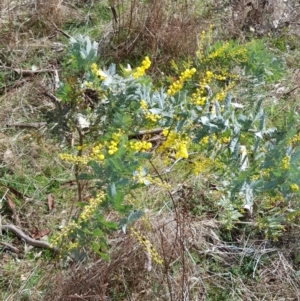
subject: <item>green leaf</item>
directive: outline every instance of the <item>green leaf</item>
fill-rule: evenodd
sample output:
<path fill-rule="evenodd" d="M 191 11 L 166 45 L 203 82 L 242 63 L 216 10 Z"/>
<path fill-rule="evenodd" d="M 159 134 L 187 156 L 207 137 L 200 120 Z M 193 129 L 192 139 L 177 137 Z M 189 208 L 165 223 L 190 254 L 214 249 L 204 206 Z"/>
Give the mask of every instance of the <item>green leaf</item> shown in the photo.
<path fill-rule="evenodd" d="M 117 226 L 115 222 L 107 221 L 105 220 L 103 216 L 99 216 L 97 217 L 98 219 L 99 224 L 100 224 L 105 228 L 109 230 L 117 230 Z"/>
<path fill-rule="evenodd" d="M 115 197 L 117 193 L 115 183 L 112 183 L 108 185 L 108 194 L 111 199 L 115 199 L 113 198 Z"/>
<path fill-rule="evenodd" d="M 78 176 L 78 180 L 91 180 L 95 179 L 95 176 L 91 175 L 92 174 L 83 173 Z M 96 178 L 98 178 L 97 176 Z"/>
<path fill-rule="evenodd" d="M 108 262 L 110 259 L 109 255 L 106 254 L 102 252 L 96 252 L 101 258 Z"/>
<path fill-rule="evenodd" d="M 97 178 L 101 178 L 104 177 L 105 174 L 103 169 L 101 165 L 98 162 L 94 161 L 90 161 L 88 164 L 93 170 Z"/>
<path fill-rule="evenodd" d="M 109 261 L 110 258 L 109 257 L 107 254 L 100 251 L 98 250 L 101 250 L 101 244 L 97 243 L 98 242 L 93 242 L 92 244 L 92 248 L 94 252 L 100 256 L 100 257 L 106 261 Z"/>
<path fill-rule="evenodd" d="M 127 226 L 132 223 L 138 219 L 145 214 L 144 213 L 144 212 L 140 210 L 134 210 L 130 212 L 130 214 L 126 217 L 121 219 L 118 224 L 118 228 L 121 229 L 122 229 L 123 232 L 126 233 Z"/>
<path fill-rule="evenodd" d="M 230 141 L 229 150 L 230 148 L 231 154 L 236 154 L 238 151 L 239 138 L 237 137 L 233 138 Z"/>
<path fill-rule="evenodd" d="M 129 215 L 127 219 L 128 219 L 128 222 L 133 222 L 138 219 L 142 216 L 144 215 L 144 211 L 140 210 L 135 210 L 137 211 L 132 211 Z"/>
<path fill-rule="evenodd" d="M 94 229 L 92 233 L 92 235 L 96 237 L 100 237 L 103 236 L 103 231 L 102 233 L 101 229 L 97 228 L 98 229 Z"/>
<path fill-rule="evenodd" d="M 125 213 L 128 208 L 130 208 L 129 206 L 125 206 L 123 203 L 124 199 L 124 194 L 120 191 L 118 191 L 114 197 L 111 203 L 112 203 L 112 205 L 113 209 L 121 213 Z"/>
<path fill-rule="evenodd" d="M 135 157 L 143 159 L 150 159 L 152 158 L 152 154 L 148 152 L 136 152 L 134 155 Z M 138 166 L 139 165 L 138 160 L 135 165 L 136 166 Z"/>

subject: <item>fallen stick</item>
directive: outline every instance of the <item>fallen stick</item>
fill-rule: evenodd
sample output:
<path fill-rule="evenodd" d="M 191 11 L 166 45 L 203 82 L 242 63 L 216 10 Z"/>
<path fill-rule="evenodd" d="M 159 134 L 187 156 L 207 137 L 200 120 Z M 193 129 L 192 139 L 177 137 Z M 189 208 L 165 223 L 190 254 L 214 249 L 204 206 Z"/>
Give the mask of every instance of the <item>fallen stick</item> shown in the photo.
<path fill-rule="evenodd" d="M 44 91 L 44 95 L 48 97 L 55 103 L 60 103 L 61 101 L 61 100 L 57 98 L 54 94 L 51 93 L 46 91 L 45 93 Z"/>
<path fill-rule="evenodd" d="M 38 69 L 34 70 L 26 69 L 16 68 L 4 66 L 0 68 L 6 70 L 11 70 L 15 72 L 20 75 L 29 76 L 30 76 L 42 73 L 55 73 L 58 71 L 54 69 Z"/>
<path fill-rule="evenodd" d="M 129 137 L 129 139 L 132 139 L 137 138 L 141 136 L 143 136 L 147 134 L 148 134 L 152 135 L 161 133 L 164 130 L 161 128 L 156 128 L 154 129 L 146 130 L 142 130 L 134 134 L 130 134 Z"/>
<path fill-rule="evenodd" d="M 0 94 L 8 93 L 9 91 L 19 87 L 32 80 L 33 79 L 27 78 L 20 80 L 12 84 L 7 85 L 0 88 Z"/>
<path fill-rule="evenodd" d="M 283 94 L 283 95 L 288 96 L 289 95 L 300 87 L 300 85 L 298 85 L 296 86 L 290 90 L 284 93 Z"/>
<path fill-rule="evenodd" d="M 42 127 L 46 125 L 48 123 L 44 122 L 38 122 L 36 123 L 16 123 L 6 124 L 7 129 L 8 128 L 12 127 L 25 128 L 35 128 L 37 129 Z"/>
<path fill-rule="evenodd" d="M 9 249 L 13 252 L 19 254 L 20 252 L 21 251 L 17 248 L 8 243 L 0 241 L 0 244 L 4 246 L 4 249 Z"/>
<path fill-rule="evenodd" d="M 8 230 L 12 232 L 20 238 L 22 239 L 28 244 L 35 247 L 42 248 L 50 249 L 54 251 L 56 253 L 58 253 L 59 249 L 56 247 L 51 246 L 48 242 L 36 240 L 32 238 L 27 235 L 20 229 L 13 225 L 9 224 L 4 224 L 6 225 L 0 225 L 0 232 L 1 234 L 1 230 Z"/>
<path fill-rule="evenodd" d="M 57 26 L 53 21 L 49 20 L 50 23 L 52 24 L 56 31 L 60 32 L 62 34 L 66 37 L 70 39 L 73 37 L 71 36 L 67 33 L 59 28 Z"/>

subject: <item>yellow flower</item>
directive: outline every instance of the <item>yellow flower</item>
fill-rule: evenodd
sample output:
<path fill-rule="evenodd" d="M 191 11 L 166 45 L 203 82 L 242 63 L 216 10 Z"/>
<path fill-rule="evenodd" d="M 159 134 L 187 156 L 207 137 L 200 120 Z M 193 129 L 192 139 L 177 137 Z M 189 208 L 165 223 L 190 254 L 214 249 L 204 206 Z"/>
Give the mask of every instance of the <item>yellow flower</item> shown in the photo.
<path fill-rule="evenodd" d="M 206 144 L 210 143 L 209 142 L 209 136 L 206 136 L 201 139 L 201 143 Z"/>
<path fill-rule="evenodd" d="M 145 141 L 134 141 L 136 142 L 131 141 L 130 144 L 130 148 L 137 152 L 144 152 L 150 149 L 151 147 L 152 149 L 152 143 Z"/>
<path fill-rule="evenodd" d="M 133 77 L 136 79 L 144 75 L 146 70 L 150 68 L 151 64 L 151 62 L 148 56 L 146 56 L 144 60 L 142 62 L 141 66 L 136 68 L 133 74 Z"/>
<path fill-rule="evenodd" d="M 200 158 L 198 161 L 194 162 L 194 166 L 193 171 L 195 175 L 197 175 L 203 172 L 207 171 L 211 168 L 213 167 L 213 161 L 209 158 L 207 158 L 203 157 L 205 158 Z"/>
<path fill-rule="evenodd" d="M 299 186 L 296 184 L 294 183 L 290 185 L 290 190 L 291 188 L 292 192 L 296 192 L 299 191 Z"/>
<path fill-rule="evenodd" d="M 102 81 L 103 80 L 109 76 L 105 73 L 104 72 L 103 70 L 99 69 L 98 68 L 97 73 L 98 79 L 99 77 Z"/>
<path fill-rule="evenodd" d="M 91 66 L 91 68 L 92 74 L 96 76 L 102 80 L 104 80 L 107 76 L 107 75 L 102 69 L 98 69 L 98 67 L 96 63 L 93 63 Z"/>
<path fill-rule="evenodd" d="M 141 234 L 141 232 L 139 231 L 132 230 L 131 235 L 135 237 L 140 245 L 150 258 L 153 259 L 154 262 L 161 265 L 163 262 L 163 260 L 155 249 L 152 243 L 148 240 L 146 236 Z"/>
<path fill-rule="evenodd" d="M 289 156 L 285 156 L 282 160 L 282 167 L 284 170 L 288 170 L 290 165 L 290 158 Z"/>
<path fill-rule="evenodd" d="M 299 133 L 295 135 L 290 139 L 289 144 L 296 144 L 300 142 L 300 131 Z"/>
<path fill-rule="evenodd" d="M 82 210 L 77 221 L 72 221 L 63 228 L 56 236 L 51 239 L 51 245 L 56 246 L 60 245 L 67 238 L 69 234 L 73 233 L 75 229 L 79 229 L 81 228 L 81 224 L 90 218 L 93 214 L 99 205 L 104 201 L 105 197 L 105 196 L 104 192 L 100 191 L 96 196 L 96 197 L 90 199 L 88 203 Z M 68 244 L 67 245 L 66 247 L 67 251 L 74 249 L 78 246 L 77 242 L 73 242 Z"/>
<path fill-rule="evenodd" d="M 193 76 L 196 71 L 196 69 L 194 68 L 190 69 L 187 69 L 180 74 L 179 80 L 177 80 L 170 85 L 167 91 L 167 94 L 170 96 L 174 95 L 183 88 L 183 85 L 185 81 Z"/>
<path fill-rule="evenodd" d="M 146 119 L 147 119 L 153 122 L 157 122 L 160 118 L 161 120 L 161 116 L 157 114 L 150 113 L 146 113 L 145 115 Z"/>
<path fill-rule="evenodd" d="M 191 141 L 190 137 L 185 137 L 180 134 L 173 131 L 169 131 L 168 129 L 164 129 L 162 132 L 163 136 L 167 138 L 157 150 L 158 152 L 168 154 L 173 154 L 176 160 L 177 159 L 182 158 L 187 160 L 188 156 L 188 146 L 190 145 Z"/>
<path fill-rule="evenodd" d="M 140 108 L 144 110 L 148 110 L 148 106 L 145 100 L 141 100 L 140 103 Z"/>

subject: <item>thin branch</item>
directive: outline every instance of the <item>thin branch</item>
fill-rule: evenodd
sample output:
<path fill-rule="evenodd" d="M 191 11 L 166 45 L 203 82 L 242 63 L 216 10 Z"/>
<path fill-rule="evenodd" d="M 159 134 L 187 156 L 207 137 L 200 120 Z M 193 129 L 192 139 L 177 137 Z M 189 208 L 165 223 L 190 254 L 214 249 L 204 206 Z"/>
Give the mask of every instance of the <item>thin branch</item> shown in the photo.
<path fill-rule="evenodd" d="M 31 78 L 25 78 L 23 79 L 18 81 L 12 84 L 7 85 L 0 88 L 0 94 L 8 93 L 9 91 L 19 87 L 32 80 Z"/>
<path fill-rule="evenodd" d="M 26 69 L 16 68 L 4 66 L 2 66 L 1 69 L 6 70 L 10 70 L 15 72 L 20 75 L 29 76 L 30 76 L 42 73 L 53 73 L 58 72 L 54 69 L 40 69 L 34 70 Z"/>
<path fill-rule="evenodd" d="M 49 242 L 36 240 L 32 238 L 25 234 L 22 230 L 11 224 L 6 224 L 0 226 L 2 230 L 7 230 L 12 232 L 20 238 L 24 240 L 26 243 L 35 247 L 41 248 L 45 248 L 50 249 L 56 252 L 58 252 L 58 248 L 52 246 L 48 243 Z"/>
<path fill-rule="evenodd" d="M 70 39 L 71 38 L 73 37 L 69 35 L 69 34 L 62 30 L 57 27 L 57 26 L 53 21 L 49 20 L 50 23 L 52 24 L 56 31 L 60 32 L 62 34 L 66 37 Z"/>
<path fill-rule="evenodd" d="M 1 241 L 0 240 L 0 244 L 4 246 L 4 249 L 9 249 L 13 252 L 19 254 L 20 254 L 20 250 L 17 248 L 8 243 Z"/>
<path fill-rule="evenodd" d="M 300 87 L 300 85 L 298 85 L 296 86 L 287 92 L 283 93 L 284 96 L 288 96 L 289 95 L 293 92 Z"/>
<path fill-rule="evenodd" d="M 34 128 L 38 129 L 46 125 L 48 123 L 44 122 L 39 122 L 35 123 L 16 123 L 6 124 L 6 127 L 9 128 L 13 127 L 24 128 Z"/>

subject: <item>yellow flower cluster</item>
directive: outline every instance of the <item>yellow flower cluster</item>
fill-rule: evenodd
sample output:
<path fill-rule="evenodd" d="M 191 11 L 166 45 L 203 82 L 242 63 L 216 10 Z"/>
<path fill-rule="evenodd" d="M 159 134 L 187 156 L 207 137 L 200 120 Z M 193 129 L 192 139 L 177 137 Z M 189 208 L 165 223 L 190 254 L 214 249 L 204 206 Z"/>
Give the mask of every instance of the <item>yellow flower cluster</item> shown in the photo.
<path fill-rule="evenodd" d="M 131 236 L 135 237 L 143 249 L 150 257 L 154 262 L 161 265 L 163 262 L 163 260 L 155 249 L 152 243 L 147 239 L 145 235 L 142 235 L 140 231 L 138 231 L 132 230 Z"/>
<path fill-rule="evenodd" d="M 204 105 L 207 97 L 207 92 L 206 88 L 210 83 L 214 75 L 211 71 L 206 71 L 205 76 L 203 80 L 199 82 L 199 88 L 197 88 L 195 92 L 192 94 L 191 103 L 195 105 L 201 106 Z"/>
<path fill-rule="evenodd" d="M 285 156 L 282 160 L 281 165 L 282 163 L 282 167 L 284 170 L 288 170 L 290 166 L 290 158 L 289 156 Z"/>
<path fill-rule="evenodd" d="M 202 106 L 204 105 L 206 100 L 207 96 L 210 96 L 207 90 L 207 88 L 212 80 L 213 79 L 220 81 L 222 81 L 226 80 L 226 78 L 234 79 L 239 77 L 235 75 L 227 73 L 224 71 L 220 72 L 223 74 L 216 74 L 210 71 L 206 71 L 204 79 L 199 82 L 199 86 L 193 94 L 192 93 L 191 103 L 195 105 Z M 235 82 L 231 81 L 227 86 L 219 91 L 215 96 L 215 100 L 220 101 L 222 101 L 226 96 L 228 92 L 229 91 L 235 86 Z"/>
<path fill-rule="evenodd" d="M 80 156 L 69 154 L 61 153 L 63 154 L 59 154 L 59 156 L 60 160 L 65 161 L 71 163 L 77 164 L 81 164 L 85 165 L 91 160 L 89 156 L 85 155 Z"/>
<path fill-rule="evenodd" d="M 103 145 L 100 143 L 99 143 L 92 148 L 92 153 L 91 158 L 95 160 L 95 161 L 100 160 L 98 161 L 102 161 L 106 158 L 105 157 L 103 153 Z"/>
<path fill-rule="evenodd" d="M 107 76 L 107 75 L 102 69 L 98 69 L 98 67 L 96 63 L 93 63 L 91 66 L 91 70 L 93 75 L 97 76 L 99 79 L 104 80 Z"/>
<path fill-rule="evenodd" d="M 277 191 L 275 196 L 267 196 L 263 199 L 262 204 L 264 209 L 266 210 L 270 210 L 274 208 L 279 206 L 279 204 L 284 202 L 284 198 L 282 194 L 282 193 Z"/>
<path fill-rule="evenodd" d="M 209 158 L 202 158 L 195 162 L 194 163 L 193 171 L 195 175 L 199 175 L 200 173 L 205 172 L 211 169 L 213 165 L 213 161 Z"/>
<path fill-rule="evenodd" d="M 118 146 L 118 142 L 113 140 L 112 140 L 108 146 L 108 154 L 111 155 L 112 155 L 118 151 L 118 147 L 116 146 Z"/>
<path fill-rule="evenodd" d="M 299 191 L 299 186 L 296 184 L 294 183 L 290 185 L 290 188 L 292 192 L 295 192 Z"/>
<path fill-rule="evenodd" d="M 91 198 L 89 201 L 88 205 L 84 207 L 78 219 L 77 223 L 80 224 L 83 222 L 84 222 L 90 218 L 98 206 L 99 205 L 102 203 L 105 198 L 105 193 L 101 191 L 101 192 L 98 193 L 95 198 Z"/>
<path fill-rule="evenodd" d="M 160 119 L 161 119 L 161 116 L 157 114 L 152 113 L 148 111 L 148 106 L 145 100 L 141 100 L 140 103 L 140 107 L 145 115 L 145 118 L 150 121 L 155 123 L 156 122 Z"/>
<path fill-rule="evenodd" d="M 118 145 L 120 141 L 119 140 L 119 139 L 122 134 L 120 130 L 118 133 L 115 133 L 112 135 L 112 139 L 108 145 L 107 144 L 108 150 L 108 154 L 111 155 L 112 155 L 118 151 Z"/>
<path fill-rule="evenodd" d="M 133 77 L 136 79 L 144 75 L 146 70 L 150 68 L 151 64 L 151 62 L 148 56 L 147 55 L 143 61 L 142 60 L 142 64 L 141 66 L 136 68 L 133 74 Z"/>
<path fill-rule="evenodd" d="M 289 140 L 289 144 L 298 144 L 300 141 L 300 131 L 299 133 L 295 135 Z"/>
<path fill-rule="evenodd" d="M 196 56 L 197 56 L 200 62 L 203 62 L 205 57 L 204 49 L 204 45 L 209 46 L 211 45 L 212 41 L 212 25 L 210 25 L 208 32 L 202 31 L 200 37 L 199 36 L 198 48 L 196 52 Z"/>
<path fill-rule="evenodd" d="M 216 94 L 215 99 L 219 101 L 219 102 L 223 101 L 229 91 L 235 86 L 235 82 L 233 81 L 229 83 L 230 84 L 225 87 L 226 88 L 221 89 L 221 91 Z"/>
<path fill-rule="evenodd" d="M 102 191 L 97 194 L 95 198 L 91 198 L 88 203 L 83 209 L 79 216 L 78 220 L 76 221 L 73 220 L 66 226 L 55 236 L 51 239 L 51 245 L 54 246 L 58 246 L 64 242 L 64 240 L 66 240 L 69 235 L 73 233 L 75 229 L 79 229 L 81 228 L 81 224 L 86 221 L 92 216 L 99 204 L 103 202 L 105 198 L 105 194 Z M 78 242 L 71 242 L 67 244 L 64 247 L 66 251 L 70 251 L 78 246 Z"/>
<path fill-rule="evenodd" d="M 226 144 L 230 142 L 230 137 L 222 137 L 221 139 L 220 137 L 220 141 L 222 144 Z"/>
<path fill-rule="evenodd" d="M 147 231 L 152 231 L 153 229 L 150 218 L 149 219 L 149 215 L 148 217 L 146 212 L 141 218 L 140 220 L 142 224 L 144 230 Z"/>
<path fill-rule="evenodd" d="M 147 120 L 151 120 L 149 121 L 156 123 L 160 118 L 161 120 L 161 116 L 160 115 L 148 112 L 145 113 L 145 117 Z"/>
<path fill-rule="evenodd" d="M 242 47 L 244 48 L 239 48 L 230 50 L 227 54 L 227 57 L 235 60 L 239 63 L 243 63 L 247 62 L 247 57 L 246 53 L 247 53 L 246 47 Z"/>
<path fill-rule="evenodd" d="M 59 154 L 59 158 L 64 161 L 75 164 L 80 164 L 85 165 L 92 161 L 104 162 L 103 161 L 105 158 L 104 152 L 106 146 L 107 148 L 107 154 L 112 155 L 118 151 L 119 139 L 122 134 L 122 132 L 120 131 L 116 133 L 115 132 L 112 136 L 112 140 L 110 142 L 106 142 L 104 145 L 100 143 L 99 143 L 92 147 L 91 153 L 88 155 L 83 155 L 79 156 L 70 154 Z M 79 148 L 83 148 L 80 145 Z"/>
<path fill-rule="evenodd" d="M 225 60 L 230 59 L 234 60 L 239 63 L 248 61 L 247 60 L 247 51 L 246 47 L 231 47 L 230 43 L 228 42 L 220 46 L 213 52 L 208 55 L 205 52 L 205 51 L 204 47 L 208 48 L 211 47 L 212 43 L 212 25 L 210 25 L 208 32 L 203 31 L 198 39 L 199 40 L 198 44 L 199 44 L 196 54 L 198 58 L 201 63 L 205 63 L 213 60 L 219 57 L 224 59 Z"/>
<path fill-rule="evenodd" d="M 140 184 L 143 184 L 147 186 L 151 185 L 155 185 L 166 189 L 170 189 L 171 187 L 172 186 L 164 181 L 163 182 L 158 178 L 153 178 L 150 176 L 146 175 L 145 171 L 143 171 L 142 167 L 139 167 L 137 171 L 135 171 L 133 178 L 134 181 Z"/>
<path fill-rule="evenodd" d="M 129 143 L 131 149 L 137 152 L 144 152 L 152 148 L 152 144 L 151 142 L 143 141 L 130 141 L 130 145 Z"/>
<path fill-rule="evenodd" d="M 167 152 L 168 154 L 172 152 L 175 158 L 176 159 L 182 158 L 187 160 L 188 156 L 188 147 L 191 143 L 191 139 L 188 137 L 184 137 L 180 134 L 173 131 L 169 131 L 168 129 L 164 129 L 162 133 L 163 135 L 166 139 L 163 143 L 158 149 L 158 152 L 163 152 L 161 153 Z"/>
<path fill-rule="evenodd" d="M 196 69 L 194 68 L 190 69 L 187 69 L 181 73 L 179 79 L 172 83 L 167 91 L 167 93 L 169 96 L 174 95 L 180 90 L 183 88 L 183 85 L 185 81 L 193 76 L 196 71 Z"/>
<path fill-rule="evenodd" d="M 217 49 L 217 50 L 213 52 L 208 56 L 206 60 L 208 60 L 206 61 L 212 60 L 218 57 L 221 57 L 228 48 L 229 46 L 229 42 L 226 42 L 226 43 Z"/>
<path fill-rule="evenodd" d="M 200 144 L 205 144 L 205 145 L 209 143 L 209 136 L 206 136 L 202 138 L 200 142 L 202 143 Z"/>
<path fill-rule="evenodd" d="M 84 85 L 86 88 L 90 88 L 90 89 L 94 88 L 94 87 L 92 82 L 84 81 Z"/>
<path fill-rule="evenodd" d="M 259 180 L 260 177 L 257 173 L 256 175 L 253 175 L 250 177 L 251 181 L 255 181 Z"/>
<path fill-rule="evenodd" d="M 140 103 L 140 108 L 143 110 L 148 110 L 148 106 L 145 100 L 141 100 Z"/>
<path fill-rule="evenodd" d="M 267 169 L 263 169 L 261 172 L 261 176 L 266 178 L 270 177 L 271 173 L 272 170 L 269 168 L 265 168 Z"/>
<path fill-rule="evenodd" d="M 93 147 L 90 154 L 88 155 L 83 155 L 79 156 L 71 154 L 66 154 L 64 153 L 59 155 L 60 160 L 75 164 L 80 164 L 85 165 L 89 163 L 89 162 L 93 160 L 95 161 L 102 162 L 105 158 L 104 154 L 102 152 L 103 148 L 102 144 L 99 143 Z M 78 146 L 76 149 L 81 150 L 87 147 L 88 146 L 84 145 L 82 146 Z"/>
<path fill-rule="evenodd" d="M 215 95 L 215 99 L 220 102 L 226 97 L 226 94 L 223 89 Z"/>
<path fill-rule="evenodd" d="M 81 145 L 79 145 L 75 148 L 77 148 L 77 150 L 82 150 L 86 148 L 88 146 L 85 144 Z"/>

